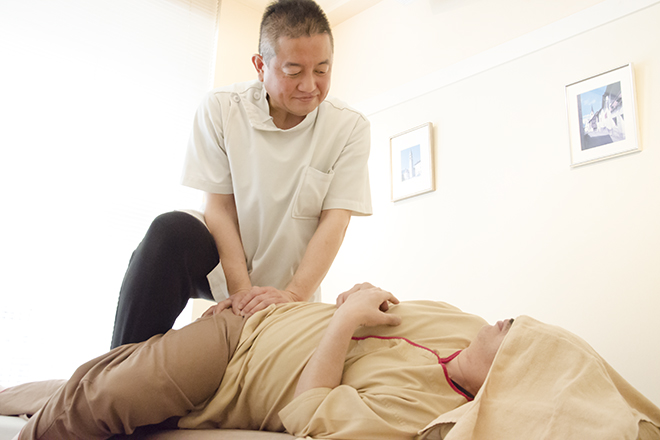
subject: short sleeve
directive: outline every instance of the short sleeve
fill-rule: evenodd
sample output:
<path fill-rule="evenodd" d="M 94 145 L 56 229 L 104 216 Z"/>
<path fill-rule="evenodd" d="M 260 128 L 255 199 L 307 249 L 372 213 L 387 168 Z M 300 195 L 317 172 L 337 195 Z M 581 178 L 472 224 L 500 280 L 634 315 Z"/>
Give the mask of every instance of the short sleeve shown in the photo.
<path fill-rule="evenodd" d="M 327 388 L 317 388 L 307 391 L 296 398 L 279 412 L 280 419 L 288 432 L 298 437 L 304 437 L 342 439 L 369 438 L 409 439 L 416 433 L 417 429 L 406 430 L 399 427 L 398 414 L 392 413 L 389 421 L 382 417 L 363 401 L 357 390 L 347 385 L 341 385 L 333 389 Z"/>
<path fill-rule="evenodd" d="M 213 193 L 224 194 L 233 194 L 233 189 L 230 168 L 224 142 L 223 125 L 223 109 L 219 99 L 221 93 L 209 92 L 198 108 L 189 140 L 186 153 L 182 178 L 183 185 Z"/>
<path fill-rule="evenodd" d="M 357 119 L 354 127 L 333 168 L 334 175 L 323 204 L 322 210 L 333 209 L 346 209 L 352 211 L 353 215 L 372 215 L 371 196 L 368 168 L 368 161 L 370 149 L 370 123 L 362 114 Z"/>

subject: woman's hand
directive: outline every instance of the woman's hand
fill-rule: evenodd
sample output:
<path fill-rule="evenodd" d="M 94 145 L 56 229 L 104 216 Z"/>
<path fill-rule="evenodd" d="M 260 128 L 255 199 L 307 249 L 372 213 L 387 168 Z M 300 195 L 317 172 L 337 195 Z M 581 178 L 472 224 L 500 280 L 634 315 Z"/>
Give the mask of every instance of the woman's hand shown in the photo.
<path fill-rule="evenodd" d="M 399 325 L 402 319 L 397 315 L 384 313 L 389 310 L 389 303 L 398 304 L 399 300 L 392 294 L 384 290 L 373 286 L 368 283 L 354 286 L 356 287 L 341 295 L 347 294 L 338 308 L 333 319 L 342 320 L 344 324 L 356 328 L 363 326 L 392 325 Z"/>
<path fill-rule="evenodd" d="M 367 282 L 363 283 L 354 285 L 351 289 L 342 293 L 337 297 L 336 302 L 337 307 L 341 306 L 345 302 L 348 297 L 358 291 L 374 288 L 376 287 L 370 283 Z"/>

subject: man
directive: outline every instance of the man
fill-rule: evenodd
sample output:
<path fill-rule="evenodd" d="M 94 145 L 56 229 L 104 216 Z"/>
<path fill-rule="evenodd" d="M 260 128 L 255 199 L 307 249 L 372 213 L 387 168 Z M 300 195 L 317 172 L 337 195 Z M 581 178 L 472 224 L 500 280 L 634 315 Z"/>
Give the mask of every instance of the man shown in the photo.
<path fill-rule="evenodd" d="M 390 293 L 363 283 L 341 295 L 338 307 L 320 303 L 279 304 L 247 318 L 225 311 L 138 344 L 124 345 L 80 367 L 72 377 L 25 426 L 19 439 L 104 439 L 116 434 L 133 432 L 140 425 L 157 424 L 176 416 L 181 428 L 204 428 L 215 427 L 288 431 L 297 436 L 325 438 L 411 438 L 435 417 L 468 402 L 483 383 L 488 366 L 511 325 L 511 319 L 489 327 L 482 318 L 468 314 L 446 304 L 426 301 L 401 303 Z"/>
<path fill-rule="evenodd" d="M 328 97 L 333 59 L 333 41 L 328 21 L 320 7 L 311 0 L 278 0 L 266 9 L 261 24 L 259 53 L 251 58 L 259 80 L 214 90 L 208 94 L 198 110 L 188 148 L 183 178 L 183 184 L 205 191 L 206 203 L 203 214 L 177 212 L 165 214 L 156 219 L 133 255 L 122 284 L 115 323 L 112 347 L 145 340 L 170 328 L 190 297 L 214 298 L 220 302 L 208 314 L 231 308 L 234 313 L 248 316 L 274 303 L 320 300 L 319 287 L 340 248 L 351 215 L 371 215 L 371 205 L 367 165 L 370 139 L 369 124 L 365 117 L 338 100 Z"/>

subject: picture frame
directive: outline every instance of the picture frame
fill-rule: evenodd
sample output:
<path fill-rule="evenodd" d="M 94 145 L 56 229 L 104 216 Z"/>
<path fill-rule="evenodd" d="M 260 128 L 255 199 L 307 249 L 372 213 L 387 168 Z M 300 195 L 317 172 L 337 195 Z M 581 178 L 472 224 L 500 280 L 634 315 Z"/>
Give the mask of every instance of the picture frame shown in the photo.
<path fill-rule="evenodd" d="M 391 200 L 394 202 L 435 190 L 435 177 L 433 148 L 432 123 L 426 123 L 390 137 L 390 165 L 391 187 Z"/>
<path fill-rule="evenodd" d="M 565 86 L 571 158 L 571 166 L 575 167 L 618 156 L 641 151 L 639 143 L 633 68 L 631 63 L 583 80 Z"/>

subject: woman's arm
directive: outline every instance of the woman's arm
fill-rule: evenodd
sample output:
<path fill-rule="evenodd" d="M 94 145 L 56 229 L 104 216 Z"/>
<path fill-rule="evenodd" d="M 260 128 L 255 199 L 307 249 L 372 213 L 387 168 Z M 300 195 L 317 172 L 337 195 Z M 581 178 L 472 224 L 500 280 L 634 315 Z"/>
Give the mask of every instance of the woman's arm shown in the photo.
<path fill-rule="evenodd" d="M 364 290 L 360 290 L 354 293 L 338 308 L 330 322 L 316 350 L 303 370 L 295 392 L 295 397 L 314 388 L 334 388 L 341 384 L 344 363 L 350 342 L 355 330 L 363 326 L 390 325 L 395 326 L 400 324 L 401 318 L 397 315 L 386 313 L 389 308 L 389 303 L 398 304 L 398 299 L 388 292 L 376 287 Z"/>

